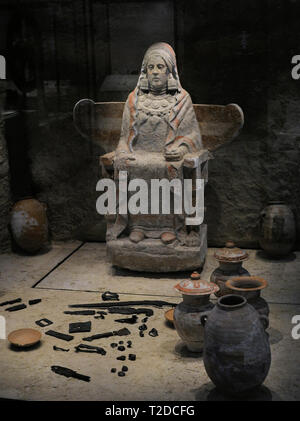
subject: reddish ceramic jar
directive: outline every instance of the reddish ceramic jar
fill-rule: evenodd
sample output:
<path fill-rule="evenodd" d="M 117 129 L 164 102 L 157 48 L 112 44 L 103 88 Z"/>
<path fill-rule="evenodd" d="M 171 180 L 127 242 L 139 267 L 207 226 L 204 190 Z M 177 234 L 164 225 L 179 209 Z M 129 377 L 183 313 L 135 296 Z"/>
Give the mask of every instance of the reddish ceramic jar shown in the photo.
<path fill-rule="evenodd" d="M 198 280 L 194 272 L 189 280 L 184 280 L 175 286 L 174 289 L 182 294 L 183 300 L 180 304 L 177 305 L 174 311 L 174 325 L 179 335 L 187 347 L 189 351 L 194 352 L 201 353 L 203 349 L 203 345 L 204 329 L 201 321 L 205 320 L 207 316 L 214 306 L 209 299 L 211 294 L 219 290 L 218 286 L 214 284 L 200 279 L 199 273 L 198 276 Z"/>
<path fill-rule="evenodd" d="M 232 277 L 243 276 L 250 276 L 248 271 L 242 267 L 243 262 L 249 257 L 247 252 L 236 247 L 233 242 L 229 241 L 224 248 L 217 250 L 214 254 L 215 259 L 219 262 L 219 267 L 215 269 L 211 275 L 210 280 L 212 282 L 219 286 L 219 291 L 214 294 L 218 297 L 232 293 L 225 285 L 226 281 Z"/>

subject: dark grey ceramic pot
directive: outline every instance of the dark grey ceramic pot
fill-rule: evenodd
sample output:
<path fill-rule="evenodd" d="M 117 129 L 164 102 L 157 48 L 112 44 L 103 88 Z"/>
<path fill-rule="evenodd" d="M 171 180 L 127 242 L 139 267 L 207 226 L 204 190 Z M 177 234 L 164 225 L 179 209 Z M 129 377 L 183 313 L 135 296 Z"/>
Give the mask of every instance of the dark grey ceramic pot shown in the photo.
<path fill-rule="evenodd" d="M 261 385 L 264 381 L 268 373 L 271 362 L 271 354 L 270 347 L 267 335 L 260 320 L 258 312 L 250 305 L 249 305 L 244 297 L 236 295 L 227 295 L 219 299 L 215 307 L 209 314 L 205 323 L 204 336 L 204 347 L 203 358 L 206 371 L 209 377 L 218 389 L 226 394 L 235 395 L 245 395 L 249 391 Z"/>
<path fill-rule="evenodd" d="M 292 251 L 296 237 L 295 217 L 291 209 L 283 202 L 269 202 L 268 206 L 261 212 L 260 234 L 259 243 L 262 248 L 269 256 L 277 258 L 283 257 L 287 255 Z"/>
<path fill-rule="evenodd" d="M 183 295 L 183 301 L 177 305 L 174 311 L 174 325 L 178 334 L 187 347 L 189 351 L 194 352 L 201 353 L 203 352 L 204 338 L 204 328 L 201 321 L 206 319 L 209 312 L 213 309 L 214 305 L 209 300 L 209 295 L 205 296 L 200 296 L 192 297 L 194 296 Z"/>
<path fill-rule="evenodd" d="M 267 281 L 260 277 L 252 276 L 246 277 L 235 277 L 230 279 L 226 281 L 225 285 L 231 292 L 231 294 L 239 295 L 245 297 L 247 300 L 248 304 L 252 305 L 261 316 L 261 322 L 266 330 L 269 326 L 269 307 L 267 301 L 261 297 L 261 290 L 267 287 L 268 285 Z"/>

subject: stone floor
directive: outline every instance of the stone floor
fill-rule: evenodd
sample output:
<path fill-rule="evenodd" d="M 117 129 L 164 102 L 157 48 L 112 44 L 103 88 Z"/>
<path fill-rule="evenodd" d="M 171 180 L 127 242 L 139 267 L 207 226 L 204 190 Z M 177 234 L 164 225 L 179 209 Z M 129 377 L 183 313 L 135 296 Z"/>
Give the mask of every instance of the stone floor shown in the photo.
<path fill-rule="evenodd" d="M 73 348 L 80 343 L 83 337 L 125 327 L 113 321 L 124 316 L 109 314 L 103 320 L 88 316 L 77 316 L 64 314 L 70 304 L 100 302 L 102 292 L 108 290 L 119 293 L 121 300 L 159 299 L 178 304 L 182 299 L 172 288 L 178 281 L 187 277 L 189 273 L 166 274 L 161 277 L 157 274 L 144 274 L 112 268 L 106 260 L 104 243 L 90 243 L 70 242 L 53 244 L 49 251 L 35 256 L 8 254 L 0 256 L 0 302 L 21 297 L 26 305 L 30 299 L 41 298 L 43 302 L 16 312 L 6 312 L 4 307 L 0 307 L 0 315 L 6 318 L 6 333 L 25 327 L 36 328 L 42 332 L 52 329 L 67 334 L 69 322 L 92 320 L 92 333 L 75 333 L 73 341 L 66 342 L 43 334 L 41 343 L 36 347 L 23 351 L 12 349 L 7 340 L 0 340 L 0 398 L 32 400 L 61 400 L 142 401 L 146 400 L 189 401 L 223 400 L 227 399 L 218 393 L 206 374 L 201 356 L 197 358 L 186 351 L 175 330 L 166 323 L 164 313 L 170 307 L 154 308 L 154 316 L 148 319 L 148 330 L 155 326 L 160 336 L 151 337 L 146 333 L 143 339 L 138 334 L 138 324 L 126 325 L 132 333 L 128 336 L 102 339 L 89 343 L 106 349 L 107 355 L 76 353 Z M 300 341 L 292 338 L 292 317 L 300 313 L 300 252 L 296 252 L 286 259 L 278 260 L 268 260 L 261 251 L 249 250 L 250 258 L 243 266 L 252 274 L 264 277 L 270 285 L 262 292 L 270 307 L 270 326 L 268 330 L 272 354 L 272 362 L 269 374 L 262 388 L 251 400 L 300 400 Z M 55 374 L 50 368 L 54 364 L 68 367 L 92 378 L 89 383 Z M 209 249 L 201 277 L 208 280 L 212 271 L 217 265 L 213 257 L 214 249 Z M 126 343 L 129 338 L 134 345 L 123 353 L 110 347 L 110 342 L 115 342 L 116 338 Z M 47 328 L 36 327 L 35 321 L 46 317 L 54 322 Z M 120 369 L 124 364 L 129 367 L 124 378 L 110 372 L 112 367 Z M 136 361 L 117 361 L 117 355 L 136 353 Z M 70 352 L 54 351 L 53 345 L 70 349 Z"/>

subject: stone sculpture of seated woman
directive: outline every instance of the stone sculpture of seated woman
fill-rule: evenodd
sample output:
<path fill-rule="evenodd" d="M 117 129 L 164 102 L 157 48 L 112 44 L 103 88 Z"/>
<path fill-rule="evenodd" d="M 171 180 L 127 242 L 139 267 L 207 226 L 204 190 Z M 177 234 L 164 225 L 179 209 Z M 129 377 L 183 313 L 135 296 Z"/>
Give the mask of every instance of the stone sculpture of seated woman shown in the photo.
<path fill-rule="evenodd" d="M 171 46 L 165 43 L 158 43 L 151 46 L 146 52 L 137 86 L 130 94 L 125 104 L 122 122 L 121 134 L 114 160 L 115 178 L 117 179 L 119 170 L 127 171 L 129 179 L 141 178 L 150 183 L 150 179 L 163 179 L 184 178 L 184 160 L 187 155 L 193 154 L 197 157 L 203 151 L 200 131 L 190 96 L 181 86 L 177 70 L 175 54 Z M 159 238 L 163 244 L 171 244 L 177 240 L 178 244 L 189 246 L 200 246 L 199 227 L 191 229 L 185 226 L 184 215 L 162 215 L 119 215 L 113 225 L 108 228 L 107 236 L 109 241 L 115 239 L 122 233 L 125 228 L 129 229 L 129 238 L 131 242 L 138 243 L 147 238 Z"/>
<path fill-rule="evenodd" d="M 237 104 L 219 105 L 192 104 L 190 96 L 181 86 L 178 74 L 175 54 L 171 46 L 165 43 L 156 43 L 149 48 L 144 57 L 136 88 L 130 94 L 125 104 L 118 102 L 111 103 L 95 102 L 85 99 L 78 101 L 74 108 L 74 122 L 81 135 L 101 145 L 107 153 L 101 156 L 102 178 L 113 178 L 117 189 L 117 214 L 107 215 L 107 254 L 111 264 L 119 267 L 141 271 L 162 272 L 201 269 L 204 263 L 207 249 L 207 226 L 199 220 L 196 225 L 188 225 L 184 207 L 182 212 L 174 212 L 174 206 L 168 214 L 162 212 L 152 213 L 151 186 L 153 180 L 181 181 L 181 186 L 188 178 L 193 180 L 193 198 L 196 198 L 195 181 L 201 179 L 207 182 L 209 153 L 229 142 L 238 134 L 244 123 L 243 111 Z M 121 206 L 129 204 L 136 192 L 128 191 L 127 203 L 122 201 L 118 182 L 122 176 L 126 170 L 128 187 L 137 179 L 142 180 L 148 187 L 148 204 L 151 208 L 151 212 L 121 212 Z"/>

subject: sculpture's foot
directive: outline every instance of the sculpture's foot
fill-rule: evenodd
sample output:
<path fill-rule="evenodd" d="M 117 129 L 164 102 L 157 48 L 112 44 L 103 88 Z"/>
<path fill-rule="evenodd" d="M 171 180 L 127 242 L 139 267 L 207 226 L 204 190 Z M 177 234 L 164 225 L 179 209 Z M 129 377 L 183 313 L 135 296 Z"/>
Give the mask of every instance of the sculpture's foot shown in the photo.
<path fill-rule="evenodd" d="M 171 272 L 200 270 L 204 264 L 207 247 L 207 226 L 203 223 L 199 228 L 199 234 L 201 241 L 200 246 L 196 247 L 189 247 L 180 245 L 177 241 L 170 246 L 163 244 L 161 238 L 154 239 L 150 238 L 146 238 L 138 244 L 133 243 L 128 237 L 119 238 L 107 242 L 107 256 L 112 265 L 136 271 L 155 272 Z"/>
<path fill-rule="evenodd" d="M 141 231 L 137 230 L 133 230 L 130 234 L 129 238 L 132 242 L 137 243 L 138 243 L 144 239 L 145 237 L 144 233 Z"/>
<path fill-rule="evenodd" d="M 173 233 L 169 232 L 165 232 L 163 233 L 162 233 L 160 237 L 162 242 L 165 244 L 170 244 L 174 241 L 176 240 L 176 235 Z"/>
<path fill-rule="evenodd" d="M 187 236 L 185 242 L 188 247 L 195 247 L 199 246 L 201 242 L 200 238 L 199 233 L 195 232 L 196 231 L 191 231 Z"/>

